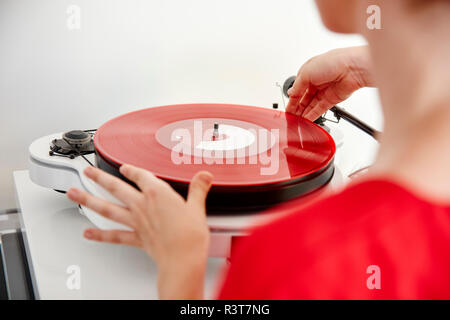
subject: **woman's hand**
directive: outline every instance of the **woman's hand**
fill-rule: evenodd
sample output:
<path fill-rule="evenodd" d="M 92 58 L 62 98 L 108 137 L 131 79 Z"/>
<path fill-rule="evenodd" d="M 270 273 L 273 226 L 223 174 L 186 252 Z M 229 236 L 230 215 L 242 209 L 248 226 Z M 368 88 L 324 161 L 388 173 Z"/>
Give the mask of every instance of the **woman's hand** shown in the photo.
<path fill-rule="evenodd" d="M 374 85 L 369 71 L 371 62 L 368 48 L 364 46 L 361 47 L 356 47 L 336 49 L 315 57 L 307 61 L 299 70 L 297 77 L 293 86 L 288 92 L 290 99 L 285 111 L 304 117 L 304 118 L 314 121 L 329 109 L 335 105 L 347 99 L 355 91 L 363 87 Z"/>
<path fill-rule="evenodd" d="M 210 236 L 206 218 L 205 200 L 211 185 L 212 175 L 207 172 L 200 172 L 195 175 L 190 184 L 186 201 L 165 182 L 157 178 L 148 171 L 129 165 L 123 165 L 120 169 L 121 174 L 136 184 L 142 190 L 139 191 L 127 183 L 97 168 L 89 167 L 85 170 L 85 175 L 107 190 L 124 204 L 124 206 L 117 205 L 77 189 L 70 189 L 67 194 L 72 201 L 87 207 L 110 219 L 130 227 L 133 231 L 88 229 L 84 232 L 85 237 L 91 240 L 129 245 L 144 249 L 155 261 L 159 269 L 158 280 L 159 297 L 163 299 L 198 299 L 203 297 L 203 284 Z"/>

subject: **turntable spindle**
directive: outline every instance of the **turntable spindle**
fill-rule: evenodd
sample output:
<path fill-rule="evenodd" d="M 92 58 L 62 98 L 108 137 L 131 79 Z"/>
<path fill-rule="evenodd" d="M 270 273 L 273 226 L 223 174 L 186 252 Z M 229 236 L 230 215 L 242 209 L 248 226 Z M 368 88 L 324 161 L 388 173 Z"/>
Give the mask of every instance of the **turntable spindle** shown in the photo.
<path fill-rule="evenodd" d="M 213 139 L 214 140 L 218 138 L 219 136 L 219 130 L 218 132 L 219 127 L 219 123 L 215 122 L 214 124 Z"/>

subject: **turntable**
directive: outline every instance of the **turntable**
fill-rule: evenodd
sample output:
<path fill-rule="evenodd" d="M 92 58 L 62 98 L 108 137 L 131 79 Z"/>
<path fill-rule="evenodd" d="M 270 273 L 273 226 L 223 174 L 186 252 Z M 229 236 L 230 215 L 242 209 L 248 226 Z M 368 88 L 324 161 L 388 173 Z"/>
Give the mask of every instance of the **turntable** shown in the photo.
<path fill-rule="evenodd" d="M 245 235 L 248 229 L 290 213 L 327 192 L 343 185 L 345 179 L 334 162 L 336 150 L 342 143 L 342 136 L 324 125 L 325 119 L 321 118 L 315 123 L 277 109 L 225 104 L 188 104 L 147 108 L 123 115 L 109 121 L 96 130 L 75 130 L 49 135 L 35 140 L 29 147 L 30 179 L 37 184 L 61 192 L 76 187 L 113 202 L 121 204 L 106 191 L 81 174 L 86 166 L 94 165 L 126 181 L 119 171 L 121 165 L 127 163 L 146 169 L 167 182 L 182 196 L 186 196 L 188 184 L 195 173 L 201 170 L 207 170 L 215 176 L 207 201 L 207 220 L 212 233 L 210 256 L 228 256 L 232 236 Z M 127 227 L 107 219 L 84 207 L 79 210 L 96 226 L 103 229 L 123 229 Z M 336 106 L 333 112 L 337 118 L 342 117 L 360 127 L 366 125 Z M 375 131 L 363 130 L 372 135 Z"/>

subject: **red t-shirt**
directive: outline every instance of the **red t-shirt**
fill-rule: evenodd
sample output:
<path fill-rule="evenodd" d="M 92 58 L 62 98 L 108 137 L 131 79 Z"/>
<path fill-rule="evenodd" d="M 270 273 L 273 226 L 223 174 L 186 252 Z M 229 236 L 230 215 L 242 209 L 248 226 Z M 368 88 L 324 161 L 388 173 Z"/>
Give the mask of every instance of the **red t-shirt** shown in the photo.
<path fill-rule="evenodd" d="M 340 193 L 325 199 L 269 225 L 256 229 L 252 235 L 239 241 L 231 256 L 231 264 L 219 297 L 225 299 L 450 299 L 450 206 L 442 206 L 428 202 L 395 183 L 381 180 L 371 180 L 350 186 Z"/>

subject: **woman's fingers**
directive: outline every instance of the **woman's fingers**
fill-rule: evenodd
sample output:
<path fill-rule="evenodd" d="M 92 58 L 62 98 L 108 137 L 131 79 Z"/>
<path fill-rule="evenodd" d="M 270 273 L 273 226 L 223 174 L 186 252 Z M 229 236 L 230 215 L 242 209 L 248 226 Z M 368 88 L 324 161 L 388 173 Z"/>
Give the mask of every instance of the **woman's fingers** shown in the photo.
<path fill-rule="evenodd" d="M 312 102 L 310 104 L 304 111 L 302 116 L 307 119 L 311 121 L 314 121 L 327 111 L 327 110 L 333 106 L 333 105 L 328 102 L 324 100 L 321 100 L 317 98 L 314 98 Z"/>
<path fill-rule="evenodd" d="M 205 203 L 209 190 L 210 190 L 213 177 L 210 173 L 205 171 L 201 171 L 196 174 L 189 185 L 189 187 L 187 199 L 187 203 L 192 206 L 197 207 L 199 212 L 203 212 L 205 207 Z"/>
<path fill-rule="evenodd" d="M 120 206 L 107 201 L 96 197 L 84 191 L 79 190 L 74 188 L 68 189 L 67 195 L 71 200 L 81 205 L 93 210 L 103 216 L 107 218 L 135 229 L 135 223 L 130 212 L 126 209 Z"/>
<path fill-rule="evenodd" d="M 119 168 L 122 175 L 123 175 L 128 179 L 132 181 L 144 192 L 151 190 L 158 186 L 160 181 L 153 174 L 148 171 L 144 169 L 138 168 L 131 165 L 123 165 Z"/>
<path fill-rule="evenodd" d="M 118 244 L 122 244 L 136 247 L 140 248 L 142 246 L 139 238 L 134 231 L 112 230 L 88 229 L 84 232 L 85 238 L 96 241 L 103 242 Z"/>
<path fill-rule="evenodd" d="M 304 95 L 299 102 L 299 104 L 297 110 L 295 114 L 299 116 L 301 116 L 304 112 L 304 111 L 310 104 L 314 98 L 315 98 L 318 91 L 315 87 L 311 86 L 306 90 L 306 91 Z"/>
<path fill-rule="evenodd" d="M 309 104 L 304 110 L 302 116 L 309 120 L 314 121 L 336 104 L 348 98 L 353 91 L 348 89 L 346 85 L 339 82 L 338 83 L 334 83 L 318 91 L 315 96 Z"/>
<path fill-rule="evenodd" d="M 136 203 L 141 200 L 142 196 L 138 190 L 137 190 L 129 184 L 116 177 L 113 176 L 95 167 L 89 166 L 84 171 L 85 175 L 111 193 L 115 197 L 127 205 L 132 205 Z"/>
<path fill-rule="evenodd" d="M 289 90 L 288 93 L 289 97 L 289 101 L 287 107 L 286 106 L 286 111 L 293 114 L 296 114 L 299 107 L 299 104 L 309 86 L 309 78 L 302 74 L 301 72 L 300 74 L 296 79 L 293 85 Z"/>

